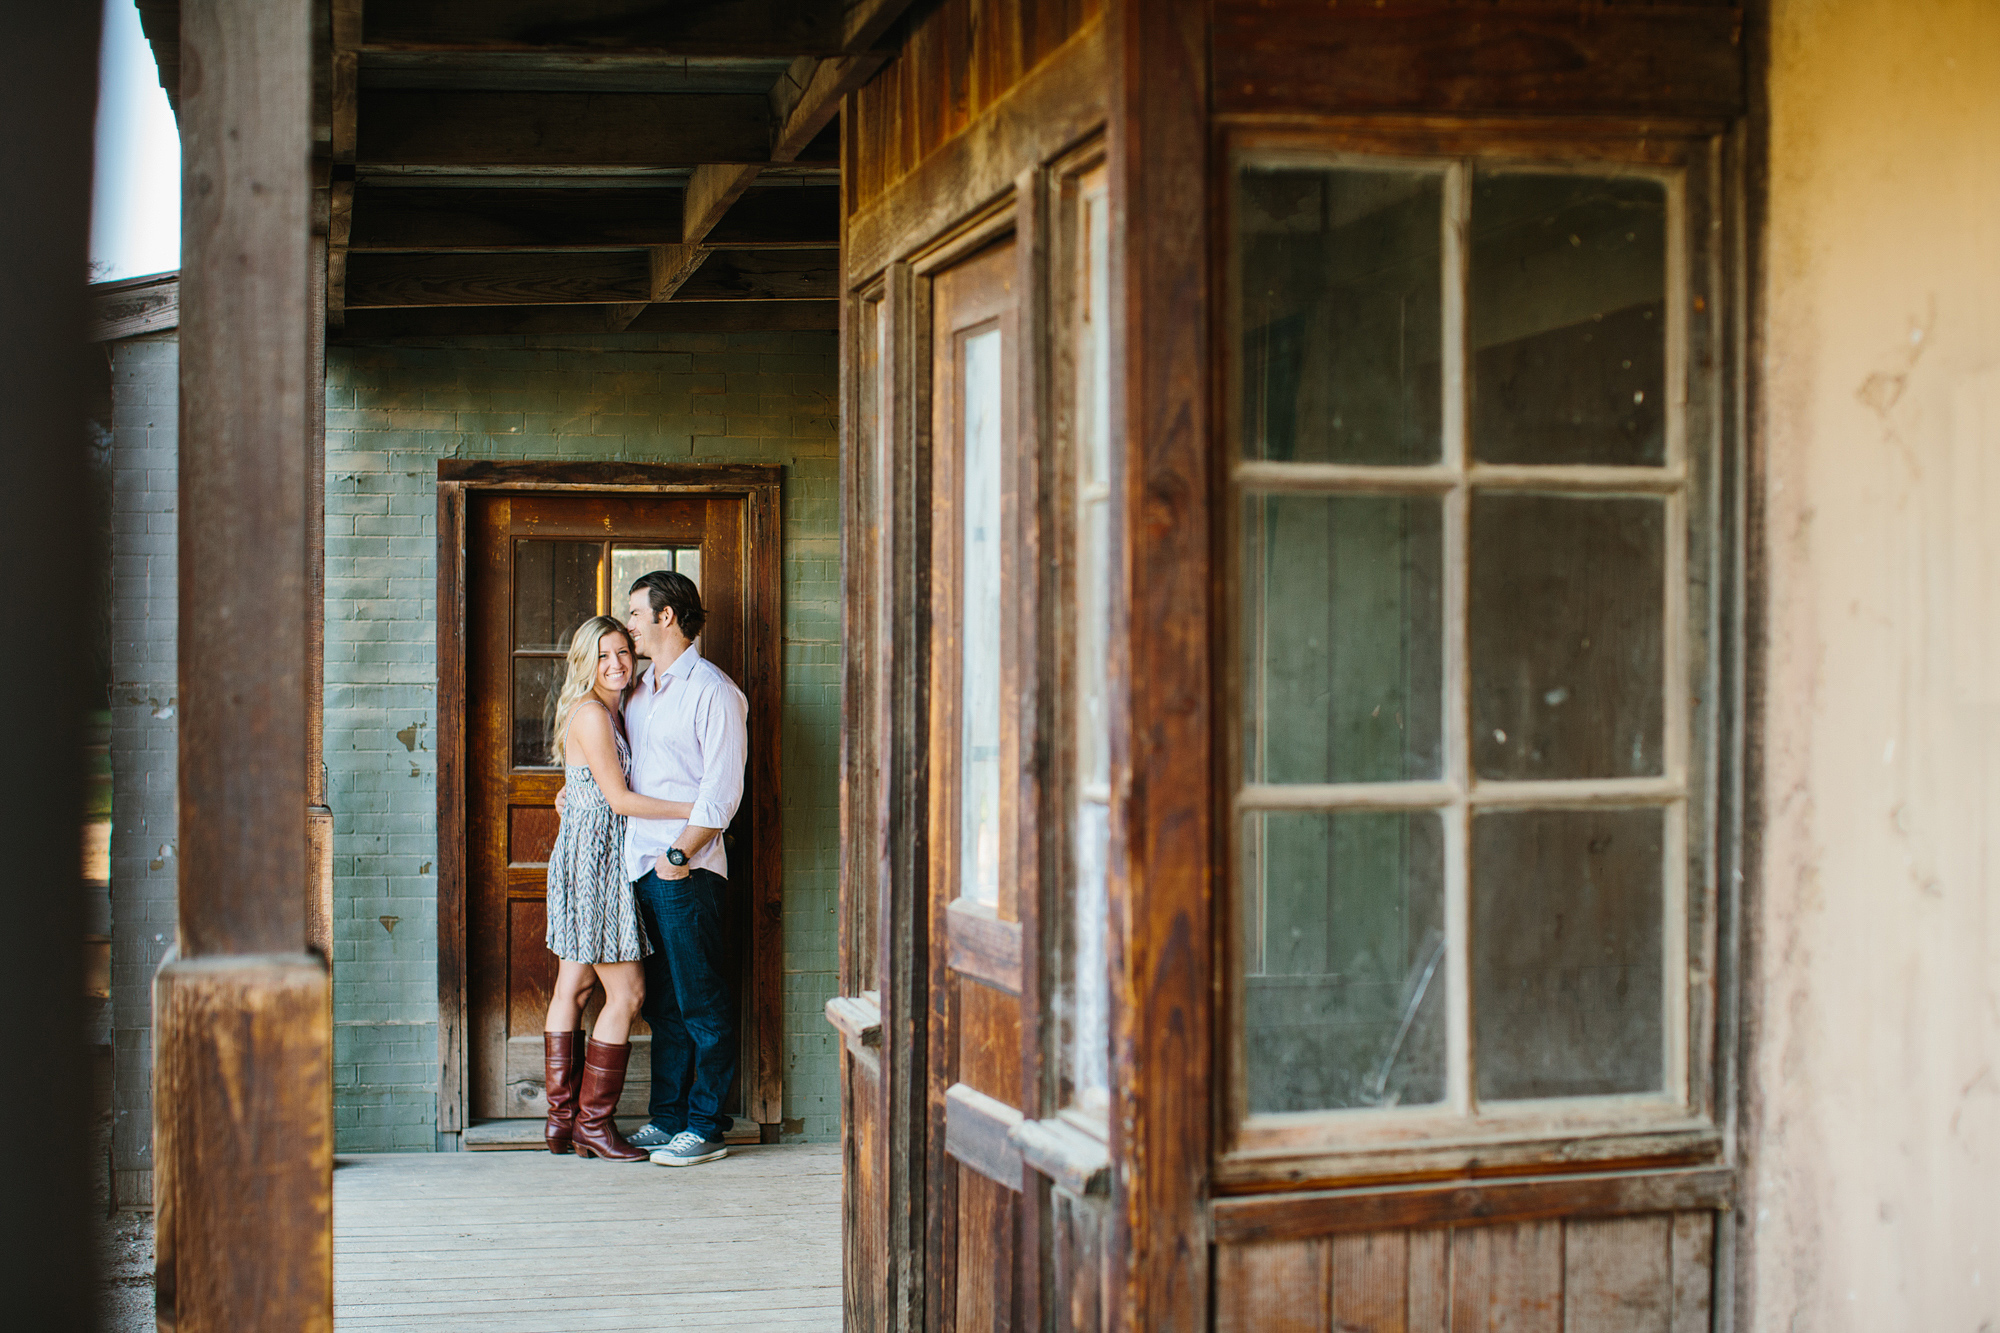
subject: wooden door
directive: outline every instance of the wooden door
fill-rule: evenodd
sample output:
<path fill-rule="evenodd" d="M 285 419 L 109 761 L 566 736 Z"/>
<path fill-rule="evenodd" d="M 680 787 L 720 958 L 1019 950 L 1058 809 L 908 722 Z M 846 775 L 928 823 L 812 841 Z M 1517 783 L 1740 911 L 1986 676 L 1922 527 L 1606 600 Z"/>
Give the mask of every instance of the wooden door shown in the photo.
<path fill-rule="evenodd" d="M 559 824 L 553 805 L 563 774 L 548 752 L 550 707 L 561 682 L 569 636 L 588 616 L 611 613 L 623 622 L 629 586 L 639 575 L 657 568 L 677 569 L 695 579 L 710 614 L 698 647 L 757 699 L 746 654 L 747 552 L 746 495 L 476 493 L 468 510 L 466 774 L 469 1115 L 474 1120 L 545 1115 L 542 1030 L 558 965 L 544 943 L 546 860 Z M 730 1113 L 754 1121 L 741 1092 L 760 1070 L 758 1024 L 769 1022 L 768 1005 L 747 983 L 738 990 L 745 1050 Z M 749 891 L 758 881 L 753 793 L 748 791 L 728 835 L 732 884 Z M 634 1055 L 619 1113 L 643 1117 L 648 1099 L 648 1036 L 643 1021 L 634 1031 Z M 775 750 L 775 729 L 760 725 L 753 707 L 751 784 L 775 768 L 756 759 L 762 746 Z M 738 915 L 736 938 L 745 941 L 745 912 Z"/>
<path fill-rule="evenodd" d="M 1018 1265 L 1024 1223 L 1022 1162 L 1007 1133 L 1023 1119 L 1022 872 L 1019 855 L 1019 654 L 1033 649 L 1008 633 L 1021 563 L 1015 463 L 1018 457 L 1016 251 L 1011 239 L 993 245 L 939 273 L 933 281 L 931 383 L 933 462 L 931 550 L 930 882 L 927 955 L 930 961 L 928 1303 L 931 1329 L 1010 1329 L 1023 1326 Z"/>

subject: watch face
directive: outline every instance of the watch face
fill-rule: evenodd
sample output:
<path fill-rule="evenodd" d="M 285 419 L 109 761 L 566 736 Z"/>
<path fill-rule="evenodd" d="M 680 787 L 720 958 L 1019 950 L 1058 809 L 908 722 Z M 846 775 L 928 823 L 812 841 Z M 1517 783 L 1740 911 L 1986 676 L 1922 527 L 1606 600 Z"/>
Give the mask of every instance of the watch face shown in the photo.
<path fill-rule="evenodd" d="M 667 858 L 671 864 L 678 867 L 687 865 L 687 854 L 679 848 L 671 848 L 667 853 Z"/>

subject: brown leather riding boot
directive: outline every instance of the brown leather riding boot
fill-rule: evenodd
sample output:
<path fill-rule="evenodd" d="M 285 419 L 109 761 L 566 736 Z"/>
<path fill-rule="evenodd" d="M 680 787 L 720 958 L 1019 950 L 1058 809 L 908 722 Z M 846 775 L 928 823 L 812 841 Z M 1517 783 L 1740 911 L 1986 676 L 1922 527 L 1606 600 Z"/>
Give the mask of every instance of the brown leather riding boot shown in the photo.
<path fill-rule="evenodd" d="M 572 1032 L 545 1032 L 545 1079 L 548 1107 L 545 1138 L 550 1153 L 565 1154 L 572 1152 L 573 1123 L 576 1117 L 585 1035 L 581 1030 Z"/>
<path fill-rule="evenodd" d="M 578 1110 L 573 1131 L 575 1152 L 581 1157 L 601 1157 L 613 1161 L 636 1162 L 648 1160 L 649 1153 L 628 1143 L 617 1128 L 613 1116 L 622 1091 L 631 1048 L 629 1044 L 612 1046 L 588 1038 L 585 1044 L 585 1057 Z"/>

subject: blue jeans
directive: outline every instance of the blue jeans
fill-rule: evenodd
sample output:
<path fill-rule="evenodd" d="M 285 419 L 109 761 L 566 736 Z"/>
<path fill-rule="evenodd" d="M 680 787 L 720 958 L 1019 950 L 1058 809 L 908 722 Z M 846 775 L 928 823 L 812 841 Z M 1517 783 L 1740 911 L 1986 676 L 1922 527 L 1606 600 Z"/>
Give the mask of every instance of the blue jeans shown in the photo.
<path fill-rule="evenodd" d="M 644 959 L 645 991 L 642 1013 L 651 1030 L 650 1122 L 670 1132 L 692 1129 L 708 1140 L 721 1140 L 733 1122 L 721 1109 L 736 1072 L 737 1044 L 733 996 L 727 972 L 726 879 L 709 870 L 693 869 L 685 879 L 663 880 L 651 870 L 633 886 L 640 918 L 654 951 Z"/>

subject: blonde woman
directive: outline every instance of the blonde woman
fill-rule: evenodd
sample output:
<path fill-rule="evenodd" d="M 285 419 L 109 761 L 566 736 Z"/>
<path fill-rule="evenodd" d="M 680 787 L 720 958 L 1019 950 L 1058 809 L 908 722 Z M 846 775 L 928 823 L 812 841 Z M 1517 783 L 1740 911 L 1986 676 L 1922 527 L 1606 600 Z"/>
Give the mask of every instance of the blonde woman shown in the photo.
<path fill-rule="evenodd" d="M 630 633 L 615 619 L 598 615 L 582 624 L 570 639 L 565 680 L 557 699 L 551 739 L 552 759 L 565 767 L 566 793 L 559 830 L 548 859 L 546 944 L 559 958 L 559 975 L 544 1025 L 548 1108 L 545 1137 L 549 1151 L 631 1162 L 645 1161 L 649 1153 L 626 1142 L 613 1121 L 630 1053 L 629 1030 L 643 1000 L 642 956 L 652 951 L 641 928 L 623 862 L 626 817 L 686 819 L 690 804 L 643 797 L 627 788 L 630 757 L 622 720 L 623 699 L 634 677 L 635 651 Z M 583 1001 L 594 982 L 602 984 L 606 999 L 587 1043 L 579 1026 Z"/>

